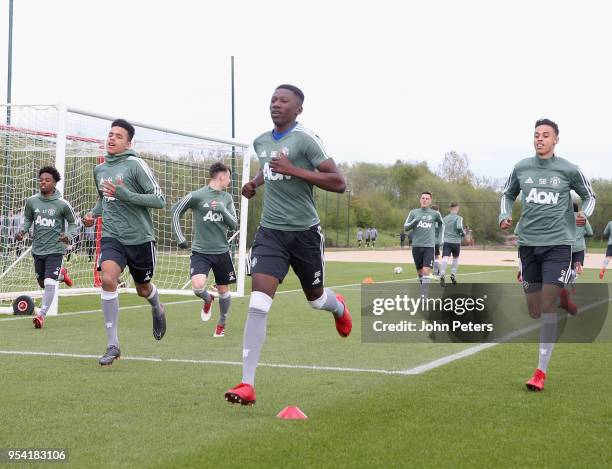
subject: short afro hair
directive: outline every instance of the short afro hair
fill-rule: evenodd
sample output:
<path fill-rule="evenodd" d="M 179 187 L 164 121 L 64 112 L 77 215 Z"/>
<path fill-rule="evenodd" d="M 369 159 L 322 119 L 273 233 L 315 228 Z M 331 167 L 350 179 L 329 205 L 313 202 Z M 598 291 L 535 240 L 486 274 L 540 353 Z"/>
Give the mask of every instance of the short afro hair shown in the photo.
<path fill-rule="evenodd" d="M 223 172 L 229 172 L 231 175 L 231 171 L 228 166 L 221 162 L 214 162 L 209 168 L 209 175 L 211 179 L 215 178 L 218 173 Z"/>
<path fill-rule="evenodd" d="M 455 202 L 451 202 L 449 205 L 450 208 L 454 208 L 459 206 L 459 203 Z"/>
<path fill-rule="evenodd" d="M 537 120 L 535 124 L 535 128 L 542 125 L 547 125 L 553 128 L 557 136 L 559 135 L 559 130 L 558 126 L 555 122 L 551 120 L 546 118 L 542 118 L 542 119 Z"/>
<path fill-rule="evenodd" d="M 276 90 L 281 89 L 285 89 L 290 91 L 299 99 L 300 103 L 300 105 L 303 104 L 304 100 L 304 93 L 297 87 L 293 85 L 289 84 L 282 84 L 278 86 L 277 85 Z"/>
<path fill-rule="evenodd" d="M 128 141 L 130 141 L 131 142 L 135 134 L 135 130 L 134 126 L 124 119 L 117 119 L 112 122 L 111 127 L 111 128 L 116 126 L 125 129 L 128 133 Z"/>
<path fill-rule="evenodd" d="M 51 175 L 56 183 L 60 181 L 61 177 L 59 172 L 55 167 L 51 166 L 45 166 L 39 169 L 38 175 L 39 179 L 42 174 L 46 173 Z"/>

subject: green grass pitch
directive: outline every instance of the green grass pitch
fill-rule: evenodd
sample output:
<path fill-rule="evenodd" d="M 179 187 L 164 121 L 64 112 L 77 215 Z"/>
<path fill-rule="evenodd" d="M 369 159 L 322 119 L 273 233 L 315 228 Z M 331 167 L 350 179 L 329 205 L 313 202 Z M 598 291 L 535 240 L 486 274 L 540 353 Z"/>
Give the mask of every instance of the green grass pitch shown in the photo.
<path fill-rule="evenodd" d="M 71 467 L 265 467 L 610 467 L 612 414 L 612 343 L 558 344 L 553 353 L 545 392 L 529 393 L 523 384 L 537 365 L 537 344 L 502 344 L 418 375 L 387 374 L 383 371 L 405 370 L 471 347 L 464 344 L 362 344 L 360 338 L 360 281 L 368 275 L 380 282 L 414 277 L 414 267 L 404 263 L 404 275 L 394 275 L 390 264 L 327 263 L 325 283 L 346 296 L 354 318 L 353 334 L 347 339 L 338 338 L 329 312 L 311 310 L 299 290 L 297 279 L 290 273 L 275 300 L 268 320 L 268 335 L 260 361 L 271 366 L 260 366 L 257 375 L 257 404 L 253 407 L 232 406 L 223 400 L 225 390 L 241 381 L 241 343 L 248 298 L 234 299 L 225 338 L 212 338 L 218 306 L 214 305 L 213 321 L 202 323 L 199 317 L 200 303 L 188 297 L 167 297 L 168 333 L 160 343 L 152 339 L 149 306 L 134 295 L 122 295 L 119 331 L 123 357 L 111 367 L 101 368 L 96 361 L 107 345 L 97 296 L 61 298 L 60 316 L 49 318 L 43 330 L 34 330 L 29 318 L 0 317 L 0 351 L 24 354 L 0 353 L 0 448 L 68 447 Z M 460 267 L 460 281 L 516 282 L 514 268 Z M 274 417 L 286 405 L 297 405 L 310 417 L 306 420 L 284 421 Z M 595 271 L 586 271 L 582 278 L 595 279 Z M 33 355 L 26 352 L 47 352 L 54 355 Z"/>

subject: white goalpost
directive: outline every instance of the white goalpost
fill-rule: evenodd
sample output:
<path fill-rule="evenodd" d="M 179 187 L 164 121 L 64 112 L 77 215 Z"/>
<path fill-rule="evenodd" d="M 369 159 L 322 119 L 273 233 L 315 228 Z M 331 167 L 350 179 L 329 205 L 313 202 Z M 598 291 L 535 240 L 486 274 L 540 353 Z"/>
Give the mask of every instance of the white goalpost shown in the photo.
<path fill-rule="evenodd" d="M 78 236 L 64 259 L 64 263 L 75 285 L 68 289 L 63 283 L 59 289 L 59 296 L 99 292 L 100 280 L 95 268 L 99 247 L 102 220 L 91 230 L 84 229 L 80 218 L 93 207 L 98 197 L 93 180 L 93 168 L 103 161 L 105 138 L 115 117 L 59 105 L 42 105 L 0 104 L 0 312 L 13 312 L 9 302 L 21 295 L 40 297 L 42 293 L 35 280 L 30 237 L 18 243 L 15 236 L 23 219 L 25 200 L 39 191 L 37 170 L 44 165 L 54 165 L 63 177 L 56 187 L 71 204 L 77 214 Z M 209 179 L 208 169 L 213 162 L 222 161 L 232 169 L 232 183 L 228 190 L 233 198 L 239 220 L 238 230 L 227 234 L 238 281 L 232 294 L 244 296 L 248 200 L 241 196 L 241 187 L 249 180 L 250 164 L 249 145 L 230 139 L 217 138 L 131 121 L 136 129 L 133 147 L 152 169 L 166 198 L 166 208 L 151 211 L 157 240 L 157 262 L 154 282 L 162 294 L 192 295 L 189 274 L 189 251 L 179 250 L 172 236 L 170 206 L 189 192 L 206 185 Z M 121 279 L 122 291 L 134 292 L 132 279 L 126 269 Z M 191 212 L 187 212 L 181 222 L 187 239 L 191 238 Z M 57 300 L 48 313 L 57 315 Z"/>

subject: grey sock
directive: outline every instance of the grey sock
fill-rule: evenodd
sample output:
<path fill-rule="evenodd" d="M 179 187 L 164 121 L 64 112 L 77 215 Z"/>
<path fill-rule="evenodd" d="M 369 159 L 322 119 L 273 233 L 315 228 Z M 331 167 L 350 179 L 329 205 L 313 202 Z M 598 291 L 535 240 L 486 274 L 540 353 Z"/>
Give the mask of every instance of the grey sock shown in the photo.
<path fill-rule="evenodd" d="M 220 315 L 218 322 L 219 325 L 225 325 L 227 317 L 231 303 L 231 294 L 227 291 L 227 296 L 219 295 L 219 299 Z"/>
<path fill-rule="evenodd" d="M 266 336 L 267 318 L 269 314 L 265 311 L 250 307 L 248 311 L 244 332 L 243 347 L 243 375 L 242 382 L 254 385 L 256 367 L 257 367 L 260 355 Z"/>
<path fill-rule="evenodd" d="M 458 258 L 453 258 L 451 269 L 451 274 L 454 275 L 457 273 L 458 265 Z"/>
<path fill-rule="evenodd" d="M 445 258 L 444 257 L 441 263 L 440 270 L 440 275 L 443 276 L 444 276 L 446 271 L 447 265 L 447 259 Z"/>
<path fill-rule="evenodd" d="M 119 306 L 118 295 L 111 299 L 102 299 L 102 307 L 104 315 L 105 325 L 108 343 L 108 346 L 115 345 L 113 346 L 119 347 L 118 334 L 118 324 Z"/>
<path fill-rule="evenodd" d="M 56 285 L 55 283 L 51 284 L 44 284 L 44 291 L 41 303 L 41 307 L 38 314 L 45 316 L 54 299 L 55 295 Z"/>
<path fill-rule="evenodd" d="M 538 368 L 543 371 L 546 372 L 549 361 L 551 357 L 554 346 L 557 339 L 557 313 L 542 313 L 541 320 L 539 355 Z"/>
<path fill-rule="evenodd" d="M 425 297 L 427 297 L 428 293 L 428 287 L 431 279 L 428 277 L 424 277 L 422 278 L 421 289 L 421 295 Z"/>
<path fill-rule="evenodd" d="M 155 285 L 152 285 L 153 290 L 149 297 L 147 297 L 147 301 L 149 302 L 152 307 L 152 314 L 156 316 L 160 315 L 162 313 L 162 309 L 157 289 Z"/>
<path fill-rule="evenodd" d="M 193 289 L 194 294 L 199 297 L 203 299 L 206 303 L 210 303 L 212 297 L 210 294 L 206 289 L 207 288 L 203 288 L 200 290 Z"/>
<path fill-rule="evenodd" d="M 320 310 L 324 310 L 332 312 L 333 315 L 338 318 L 342 317 L 344 313 L 344 305 L 338 300 L 334 291 L 328 288 L 326 288 L 323 295 L 319 299 L 312 301 L 308 301 L 312 308 Z"/>
<path fill-rule="evenodd" d="M 609 258 L 606 257 L 603 262 L 603 268 L 606 269 L 609 263 Z"/>
<path fill-rule="evenodd" d="M 438 260 L 434 260 L 434 263 L 433 272 L 436 276 L 439 272 L 439 266 L 440 268 L 439 262 Z"/>

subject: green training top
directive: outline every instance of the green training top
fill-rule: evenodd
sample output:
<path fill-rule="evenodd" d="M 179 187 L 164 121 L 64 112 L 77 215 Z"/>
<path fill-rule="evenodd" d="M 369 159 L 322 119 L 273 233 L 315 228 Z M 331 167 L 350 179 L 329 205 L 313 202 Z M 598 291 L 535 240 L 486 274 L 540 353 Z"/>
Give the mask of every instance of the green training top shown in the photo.
<path fill-rule="evenodd" d="M 39 193 L 27 199 L 24 211 L 24 223 L 20 229 L 26 233 L 33 224 L 33 233 L 32 254 L 42 256 L 52 254 L 65 254 L 66 244 L 58 240 L 61 234 L 65 232 L 71 242 L 76 235 L 78 227 L 75 222 L 75 215 L 72 206 L 64 199 L 59 191 L 55 190 L 50 196 L 46 197 Z M 65 228 L 68 222 L 68 229 Z"/>
<path fill-rule="evenodd" d="M 518 244 L 524 246 L 539 246 L 572 245 L 576 238 L 575 229 L 576 227 L 570 190 L 574 190 L 581 198 L 584 213 L 588 217 L 594 212 L 595 196 L 590 183 L 577 166 L 562 158 L 555 156 L 545 160 L 535 156 L 518 161 L 507 180 L 501 199 L 499 222 L 511 216 L 513 202 L 521 192 L 522 213 L 517 226 Z"/>
<path fill-rule="evenodd" d="M 585 237 L 592 237 L 594 233 L 591 226 L 587 219 L 585 226 L 576 226 L 576 240 L 572 247 L 572 252 L 577 252 L 584 251 L 586 248 Z M 575 217 L 578 215 L 575 213 Z"/>
<path fill-rule="evenodd" d="M 177 243 L 181 244 L 187 242 L 180 227 L 180 218 L 188 209 L 192 209 L 193 219 L 193 234 L 192 251 L 205 254 L 221 254 L 229 251 L 229 246 L 227 239 L 228 229 L 236 229 L 238 222 L 232 197 L 228 192 L 215 190 L 208 185 L 186 195 L 172 206 L 172 230 Z M 213 201 L 217 202 L 215 209 L 210 206 Z"/>
<path fill-rule="evenodd" d="M 261 226 L 278 230 L 289 231 L 303 231 L 320 222 L 315 206 L 313 195 L 313 185 L 302 179 L 273 172 L 269 166 L 270 160 L 284 150 L 293 165 L 308 170 L 314 170 L 329 158 L 328 154 L 318 136 L 298 123 L 295 127 L 277 141 L 269 130 L 256 138 L 253 144 L 264 176 L 265 188 Z"/>
<path fill-rule="evenodd" d="M 608 236 L 608 244 L 611 245 L 612 245 L 612 221 L 609 221 L 604 231 L 604 237 Z"/>
<path fill-rule="evenodd" d="M 102 216 L 103 222 L 102 237 L 111 237 L 126 245 L 137 245 L 155 240 L 150 208 L 163 208 L 165 204 L 165 199 L 160 187 L 147 163 L 132 150 L 128 150 L 120 154 L 114 155 L 107 154 L 104 163 L 97 165 L 94 169 L 94 179 L 100 198 L 92 211 L 95 216 Z M 117 185 L 115 197 L 106 197 L 102 195 L 102 185 L 103 181 L 110 181 Z"/>
<path fill-rule="evenodd" d="M 438 238 L 444 239 L 444 224 L 440 213 L 430 208 L 418 208 L 410 211 L 408 216 L 404 224 L 405 231 L 413 230 L 413 234 L 412 243 L 413 247 L 434 247 Z"/>
<path fill-rule="evenodd" d="M 460 244 L 462 239 L 466 235 L 463 227 L 463 218 L 457 214 L 453 213 L 448 213 L 444 218 L 444 243 L 449 243 Z"/>

